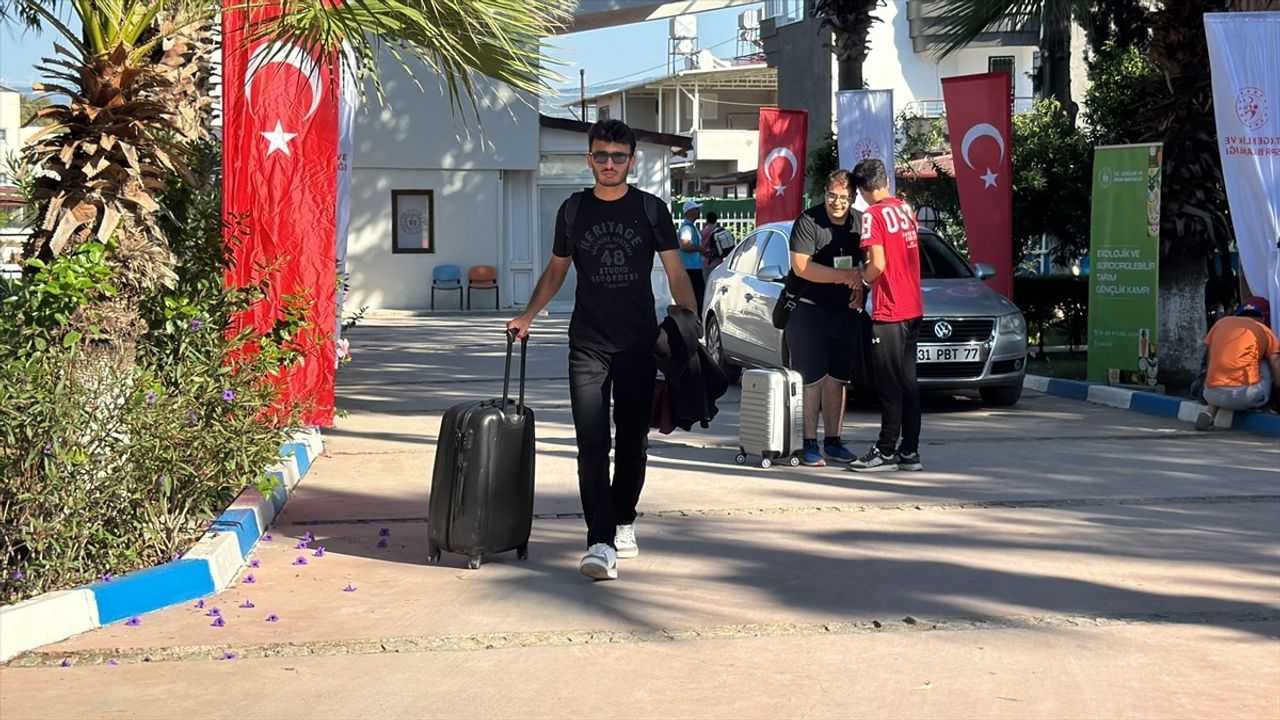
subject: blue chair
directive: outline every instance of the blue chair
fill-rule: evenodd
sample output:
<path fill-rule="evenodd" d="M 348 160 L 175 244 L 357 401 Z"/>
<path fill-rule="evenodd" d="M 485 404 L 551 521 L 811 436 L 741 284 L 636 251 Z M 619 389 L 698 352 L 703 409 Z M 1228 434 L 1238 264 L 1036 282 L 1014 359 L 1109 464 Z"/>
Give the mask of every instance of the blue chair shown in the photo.
<path fill-rule="evenodd" d="M 459 294 L 459 309 L 463 308 L 463 295 L 462 274 L 459 265 L 436 265 L 432 271 L 431 298 L 431 310 L 435 310 L 435 295 L 437 291 L 447 292 L 456 290 Z"/>

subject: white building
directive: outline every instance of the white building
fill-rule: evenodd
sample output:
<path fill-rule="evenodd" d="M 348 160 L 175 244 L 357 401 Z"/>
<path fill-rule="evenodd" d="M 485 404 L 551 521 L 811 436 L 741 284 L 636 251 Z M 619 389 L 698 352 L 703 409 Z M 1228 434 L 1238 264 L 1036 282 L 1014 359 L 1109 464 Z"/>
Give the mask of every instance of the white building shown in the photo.
<path fill-rule="evenodd" d="M 453 115 L 445 92 L 432 88 L 420 93 L 406 75 L 384 79 L 390 105 L 357 114 L 347 266 L 351 288 L 345 302 L 348 310 L 365 306 L 377 309 L 422 310 L 431 308 L 431 272 L 438 265 L 458 265 L 464 277 L 471 266 L 487 265 L 497 268 L 501 307 L 523 306 L 549 257 L 556 210 L 568 195 L 594 183 L 586 163 L 587 123 L 541 116 L 533 104 L 507 87 L 481 81 L 481 130 L 467 130 L 461 118 Z M 669 197 L 672 157 L 693 147 L 689 138 L 638 129 L 637 167 L 631 183 L 661 197 Z M 573 280 L 568 281 L 552 309 L 566 309 L 572 304 Z M 477 292 L 471 297 L 474 309 L 493 308 L 493 292 Z M 437 309 L 457 309 L 457 293 L 436 294 Z"/>
<path fill-rule="evenodd" d="M 23 140 L 21 109 L 21 96 L 18 92 L 0 85 L 0 188 L 12 186 L 15 180 L 10 176 L 9 157 L 21 150 Z"/>

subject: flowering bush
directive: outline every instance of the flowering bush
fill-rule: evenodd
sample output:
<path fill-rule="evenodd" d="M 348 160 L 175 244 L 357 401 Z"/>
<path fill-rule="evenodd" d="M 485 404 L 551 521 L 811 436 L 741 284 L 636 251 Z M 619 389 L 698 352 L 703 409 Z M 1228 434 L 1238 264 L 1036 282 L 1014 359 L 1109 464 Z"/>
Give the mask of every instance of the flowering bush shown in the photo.
<path fill-rule="evenodd" d="M 298 359 L 300 350 L 289 342 L 303 329 L 304 308 L 300 300 L 290 305 L 271 331 L 261 337 L 227 331 L 235 314 L 261 296 L 263 288 L 226 289 L 223 282 L 227 258 L 214 171 L 203 188 L 174 187 L 170 205 L 181 222 L 170 224 L 171 245 L 182 262 L 175 284 L 142 299 L 140 311 L 147 324 L 127 353 L 106 352 L 94 341 L 91 322 L 74 323 L 116 292 L 100 261 L 105 248 L 92 242 L 0 290 L 0 492 L 0 604 L 164 562 L 184 551 L 242 488 L 262 480 L 264 468 L 274 462 L 288 426 L 304 408 L 279 404 L 278 371 Z M 210 169 L 217 155 L 209 152 Z"/>

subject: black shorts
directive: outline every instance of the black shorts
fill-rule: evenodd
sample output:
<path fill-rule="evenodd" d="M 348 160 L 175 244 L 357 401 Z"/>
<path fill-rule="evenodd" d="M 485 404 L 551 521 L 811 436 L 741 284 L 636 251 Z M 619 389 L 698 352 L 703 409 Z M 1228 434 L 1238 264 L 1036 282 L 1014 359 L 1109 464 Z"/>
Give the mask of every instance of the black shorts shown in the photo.
<path fill-rule="evenodd" d="M 785 333 L 790 368 L 800 373 L 805 384 L 810 385 L 829 376 L 841 382 L 850 382 L 853 377 L 853 365 L 857 353 L 859 332 L 867 321 L 866 315 L 850 309 L 832 310 L 802 302 L 797 305 L 789 318 Z"/>

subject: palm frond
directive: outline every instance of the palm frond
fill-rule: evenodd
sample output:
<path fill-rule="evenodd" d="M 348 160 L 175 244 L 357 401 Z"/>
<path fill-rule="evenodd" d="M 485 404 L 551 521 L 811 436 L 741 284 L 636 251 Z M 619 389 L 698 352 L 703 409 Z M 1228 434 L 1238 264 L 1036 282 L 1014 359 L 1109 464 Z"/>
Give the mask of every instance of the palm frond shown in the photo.
<path fill-rule="evenodd" d="M 938 53 L 939 57 L 945 57 L 966 46 L 982 34 L 1003 27 L 1006 23 L 1033 18 L 1039 19 L 1046 5 L 1061 4 L 1071 0 L 952 0 L 945 4 L 945 14 L 936 21 L 937 34 L 944 38 Z"/>
<path fill-rule="evenodd" d="M 377 77 L 380 55 L 385 52 L 418 83 L 413 67 L 423 64 L 438 75 L 456 111 L 469 108 L 479 118 L 476 75 L 488 77 L 525 93 L 543 93 L 558 76 L 550 68 L 555 63 L 541 52 L 541 40 L 563 27 L 574 0 L 351 0 L 336 5 L 328 0 L 294 0 L 279 16 L 254 23 L 245 34 L 246 43 L 269 38 L 285 44 L 337 53 L 346 71 L 356 78 L 372 79 L 382 100 Z"/>

